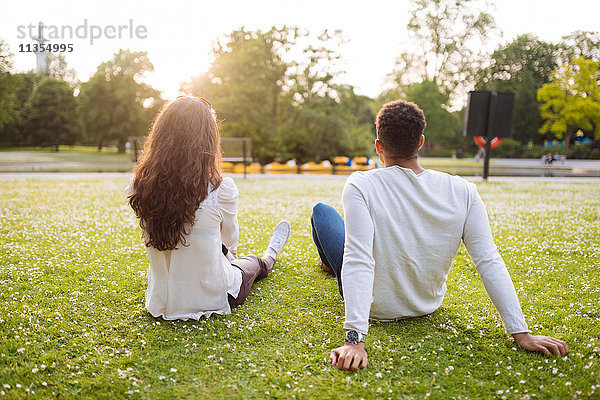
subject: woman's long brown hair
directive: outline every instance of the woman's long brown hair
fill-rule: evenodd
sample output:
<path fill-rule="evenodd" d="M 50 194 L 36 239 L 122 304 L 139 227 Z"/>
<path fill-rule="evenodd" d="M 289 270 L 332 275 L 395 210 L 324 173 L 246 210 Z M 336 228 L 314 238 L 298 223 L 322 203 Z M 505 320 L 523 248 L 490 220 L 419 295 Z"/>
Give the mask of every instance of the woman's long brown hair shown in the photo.
<path fill-rule="evenodd" d="M 214 112 L 208 103 L 202 99 L 193 97 L 181 97 L 165 105 L 156 118 L 144 146 L 144 150 L 134 170 L 133 192 L 129 198 L 129 203 L 140 221 L 146 246 L 155 248 L 162 251 L 176 249 L 178 244 L 186 245 L 185 236 L 195 220 L 195 214 L 201 203 L 209 195 L 209 187 L 214 190 L 218 188 L 222 180 L 220 169 L 221 156 L 220 139 Z"/>

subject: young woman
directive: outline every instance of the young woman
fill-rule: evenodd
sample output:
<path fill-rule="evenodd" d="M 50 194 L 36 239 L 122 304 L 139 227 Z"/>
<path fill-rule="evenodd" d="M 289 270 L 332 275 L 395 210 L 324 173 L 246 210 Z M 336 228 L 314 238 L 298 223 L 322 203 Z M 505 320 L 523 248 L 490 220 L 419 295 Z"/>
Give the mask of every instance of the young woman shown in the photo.
<path fill-rule="evenodd" d="M 275 228 L 270 244 L 262 257 L 250 255 L 237 259 L 236 254 L 239 234 L 237 216 L 238 191 L 233 179 L 221 176 L 220 169 L 221 154 L 219 134 L 214 110 L 206 99 L 185 96 L 168 103 L 157 116 L 126 192 L 131 206 L 140 222 L 149 260 L 148 280 L 145 307 L 155 317 L 161 316 L 165 319 L 195 319 L 215 313 L 225 314 L 244 302 L 254 281 L 265 277 L 270 273 L 277 256 L 289 238 L 291 227 L 288 221 L 282 220 Z"/>

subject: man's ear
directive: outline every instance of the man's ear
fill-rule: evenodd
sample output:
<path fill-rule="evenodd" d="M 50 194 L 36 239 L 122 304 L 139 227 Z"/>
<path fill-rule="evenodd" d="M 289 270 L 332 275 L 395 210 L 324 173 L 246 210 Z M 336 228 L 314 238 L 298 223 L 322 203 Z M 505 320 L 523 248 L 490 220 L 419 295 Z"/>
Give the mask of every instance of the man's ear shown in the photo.
<path fill-rule="evenodd" d="M 425 135 L 421 135 L 420 141 L 418 149 L 419 150 L 421 149 L 425 141 Z"/>
<path fill-rule="evenodd" d="M 375 145 L 376 151 L 378 155 L 381 155 L 382 147 L 381 143 L 378 138 L 375 141 Z"/>

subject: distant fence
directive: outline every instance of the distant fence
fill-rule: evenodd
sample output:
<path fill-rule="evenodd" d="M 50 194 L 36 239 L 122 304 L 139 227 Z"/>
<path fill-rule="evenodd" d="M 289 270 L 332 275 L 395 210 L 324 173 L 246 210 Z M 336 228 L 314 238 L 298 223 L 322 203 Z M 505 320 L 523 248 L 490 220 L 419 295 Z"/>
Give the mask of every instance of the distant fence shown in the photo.
<path fill-rule="evenodd" d="M 252 140 L 249 138 L 238 138 L 228 137 L 226 138 L 221 138 L 221 146 L 223 154 L 223 161 L 234 163 L 243 163 L 244 167 L 244 178 L 247 174 L 247 170 L 246 167 L 253 162 L 252 155 Z M 129 137 L 128 139 L 131 144 L 131 148 L 133 155 L 133 161 L 137 162 L 139 155 L 143 149 L 143 143 L 146 138 L 147 137 L 144 136 L 140 137 Z"/>

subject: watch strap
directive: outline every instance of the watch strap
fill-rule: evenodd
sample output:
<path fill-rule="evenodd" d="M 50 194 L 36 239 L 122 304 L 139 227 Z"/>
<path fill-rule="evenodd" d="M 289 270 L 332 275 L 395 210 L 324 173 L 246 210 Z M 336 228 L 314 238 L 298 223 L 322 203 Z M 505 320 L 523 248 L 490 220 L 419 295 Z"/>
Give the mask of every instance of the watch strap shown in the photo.
<path fill-rule="evenodd" d="M 347 330 L 345 336 L 345 340 L 351 344 L 355 344 L 366 341 L 366 335 L 363 334 L 355 330 Z"/>

